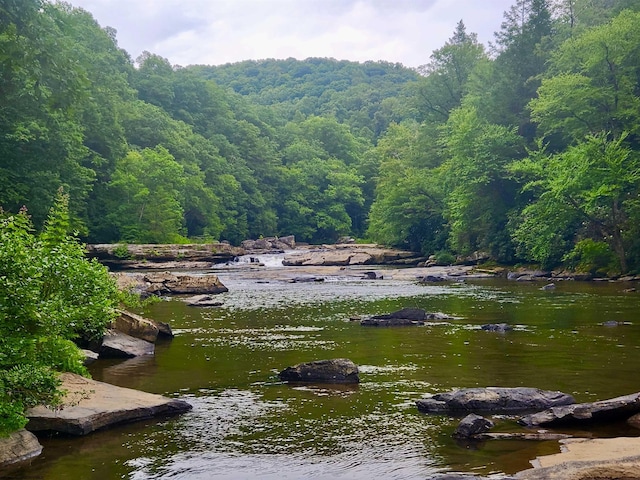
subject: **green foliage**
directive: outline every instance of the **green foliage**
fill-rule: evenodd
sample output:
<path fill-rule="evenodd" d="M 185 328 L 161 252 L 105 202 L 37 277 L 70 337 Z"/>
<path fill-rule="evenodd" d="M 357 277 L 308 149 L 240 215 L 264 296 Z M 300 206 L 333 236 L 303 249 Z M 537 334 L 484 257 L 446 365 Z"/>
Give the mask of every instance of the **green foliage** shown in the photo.
<path fill-rule="evenodd" d="M 585 272 L 597 275 L 598 274 L 603 275 L 616 273 L 618 268 L 618 263 L 614 253 L 606 242 L 599 241 L 595 241 L 591 239 L 585 239 L 577 242 L 572 251 L 566 255 L 563 259 L 569 267 L 581 272 Z"/>
<path fill-rule="evenodd" d="M 5 434 L 25 424 L 24 409 L 39 403 L 55 404 L 60 396 L 55 371 L 69 371 L 84 374 L 83 357 L 71 339 L 77 338 L 94 339 L 101 335 L 108 324 L 114 318 L 117 299 L 117 289 L 106 268 L 96 262 L 85 260 L 83 245 L 69 235 L 68 197 L 60 191 L 41 234 L 35 235 L 29 218 L 25 210 L 13 215 L 3 212 L 0 221 L 0 345 L 0 432 Z"/>

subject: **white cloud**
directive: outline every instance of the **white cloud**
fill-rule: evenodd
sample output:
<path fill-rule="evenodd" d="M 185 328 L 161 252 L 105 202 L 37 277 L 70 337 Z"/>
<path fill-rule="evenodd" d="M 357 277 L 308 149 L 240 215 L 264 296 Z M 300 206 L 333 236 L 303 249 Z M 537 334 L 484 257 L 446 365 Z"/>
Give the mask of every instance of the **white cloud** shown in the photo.
<path fill-rule="evenodd" d="M 172 64 L 219 64 L 250 59 L 328 57 L 357 61 L 376 60 L 399 62 L 412 67 L 427 63 L 432 51 L 441 47 L 452 34 L 458 21 L 462 19 L 470 32 L 478 33 L 480 41 L 486 44 L 500 27 L 504 10 L 508 9 L 513 0 L 192 0 L 71 0 L 72 4 L 91 12 L 101 25 L 114 27 L 118 32 L 118 42 L 134 59 L 145 50 L 166 57 Z"/>

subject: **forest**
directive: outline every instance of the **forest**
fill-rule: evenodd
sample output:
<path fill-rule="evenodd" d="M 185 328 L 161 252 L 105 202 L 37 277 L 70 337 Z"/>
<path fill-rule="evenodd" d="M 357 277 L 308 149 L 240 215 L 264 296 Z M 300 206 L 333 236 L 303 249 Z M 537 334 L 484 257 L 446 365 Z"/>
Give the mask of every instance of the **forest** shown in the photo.
<path fill-rule="evenodd" d="M 41 230 L 61 188 L 69 197 L 70 226 L 87 243 L 173 243 L 227 241 L 236 244 L 247 238 L 294 234 L 299 241 L 314 243 L 332 242 L 342 235 L 421 252 L 445 263 L 470 257 L 506 264 L 535 264 L 545 268 L 568 268 L 605 276 L 640 271 L 640 0 L 514 0 L 492 44 L 484 46 L 461 20 L 444 46 L 425 56 L 425 64 L 415 70 L 387 61 L 354 62 L 327 58 L 249 60 L 233 64 L 179 66 L 149 51 L 134 59 L 117 45 L 117 31 L 99 25 L 90 13 L 65 3 L 40 0 L 6 0 L 0 3 L 0 205 L 4 214 L 26 208 L 35 230 Z"/>

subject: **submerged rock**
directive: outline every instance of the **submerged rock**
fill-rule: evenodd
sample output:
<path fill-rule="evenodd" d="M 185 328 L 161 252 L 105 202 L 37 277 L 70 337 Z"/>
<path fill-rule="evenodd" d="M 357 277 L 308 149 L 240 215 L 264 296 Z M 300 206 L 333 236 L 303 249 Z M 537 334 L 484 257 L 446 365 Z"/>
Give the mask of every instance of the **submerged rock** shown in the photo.
<path fill-rule="evenodd" d="M 193 407 L 185 401 L 116 386 L 86 378 L 70 373 L 63 373 L 60 377 L 62 381 L 61 389 L 66 392 L 63 399 L 63 405 L 55 409 L 39 406 L 27 410 L 28 423 L 26 428 L 30 431 L 53 431 L 75 435 L 83 435 L 112 425 L 146 419 L 161 415 L 172 415 L 188 411 Z"/>
<path fill-rule="evenodd" d="M 574 404 L 552 408 L 533 414 L 524 417 L 519 420 L 519 423 L 526 426 L 536 426 L 543 425 L 548 426 L 581 423 L 607 422 L 619 420 L 624 420 L 640 412 L 640 392 L 606 400 L 589 403 Z"/>
<path fill-rule="evenodd" d="M 505 323 L 500 323 L 498 324 L 486 324 L 481 326 L 482 330 L 495 332 L 504 333 L 504 332 L 513 330 L 513 328 L 509 325 Z"/>
<path fill-rule="evenodd" d="M 280 379 L 284 381 L 296 382 L 319 383 L 345 383 L 350 384 L 355 383 L 359 383 L 359 373 L 357 365 L 349 359 L 340 358 L 338 359 L 322 360 L 299 364 L 285 369 L 279 373 Z"/>
<path fill-rule="evenodd" d="M 568 405 L 576 402 L 571 395 L 556 391 L 549 391 L 525 387 L 508 388 L 496 387 L 487 387 L 485 388 L 474 388 L 454 390 L 450 392 L 440 393 L 419 400 L 415 403 L 420 411 L 430 413 L 477 412 L 485 412 L 506 413 L 541 410 L 557 406 Z"/>
<path fill-rule="evenodd" d="M 205 294 L 201 295 L 197 295 L 183 299 L 185 303 L 190 306 L 201 307 L 213 307 L 222 306 L 224 302 L 221 302 L 211 295 Z"/>
<path fill-rule="evenodd" d="M 429 320 L 442 320 L 453 319 L 449 316 L 440 312 L 430 313 L 418 308 L 404 308 L 400 310 L 389 314 L 372 316 L 361 321 L 361 325 L 366 326 L 403 326 L 422 325 Z"/>

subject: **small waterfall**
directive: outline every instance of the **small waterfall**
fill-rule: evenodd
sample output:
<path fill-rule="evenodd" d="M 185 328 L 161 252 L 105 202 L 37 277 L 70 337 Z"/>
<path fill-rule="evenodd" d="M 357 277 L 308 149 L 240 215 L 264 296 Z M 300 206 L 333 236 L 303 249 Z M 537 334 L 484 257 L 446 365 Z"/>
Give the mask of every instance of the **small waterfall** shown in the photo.
<path fill-rule="evenodd" d="M 235 258 L 232 264 L 238 266 L 250 266 L 252 265 L 269 267 L 270 268 L 283 266 L 282 262 L 285 256 L 288 252 L 283 253 L 265 254 L 249 254 L 241 256 Z"/>

